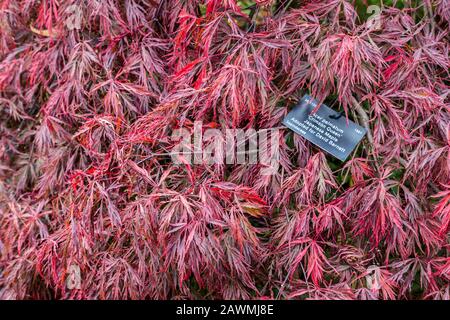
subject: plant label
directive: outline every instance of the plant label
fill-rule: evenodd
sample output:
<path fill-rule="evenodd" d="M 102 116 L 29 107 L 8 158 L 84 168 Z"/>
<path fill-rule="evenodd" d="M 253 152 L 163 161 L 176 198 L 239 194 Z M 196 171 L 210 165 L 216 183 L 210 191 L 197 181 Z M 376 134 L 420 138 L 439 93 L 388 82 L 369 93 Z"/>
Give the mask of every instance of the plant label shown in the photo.
<path fill-rule="evenodd" d="M 283 120 L 283 124 L 315 145 L 329 153 L 340 160 L 344 162 L 366 133 L 366 129 L 349 120 L 347 122 L 346 117 L 323 104 L 317 109 L 318 101 L 310 96 L 306 94 L 300 101 Z"/>

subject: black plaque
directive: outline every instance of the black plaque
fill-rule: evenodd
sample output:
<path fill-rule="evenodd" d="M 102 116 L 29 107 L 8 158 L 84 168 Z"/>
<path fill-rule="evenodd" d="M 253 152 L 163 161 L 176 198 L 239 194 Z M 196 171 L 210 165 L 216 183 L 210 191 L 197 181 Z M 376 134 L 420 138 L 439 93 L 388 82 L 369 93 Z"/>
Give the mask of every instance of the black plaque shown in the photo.
<path fill-rule="evenodd" d="M 366 133 L 366 129 L 349 120 L 347 121 L 346 117 L 323 104 L 313 113 L 317 106 L 318 101 L 306 94 L 300 101 L 283 120 L 283 124 L 308 140 L 312 143 L 344 162 Z"/>

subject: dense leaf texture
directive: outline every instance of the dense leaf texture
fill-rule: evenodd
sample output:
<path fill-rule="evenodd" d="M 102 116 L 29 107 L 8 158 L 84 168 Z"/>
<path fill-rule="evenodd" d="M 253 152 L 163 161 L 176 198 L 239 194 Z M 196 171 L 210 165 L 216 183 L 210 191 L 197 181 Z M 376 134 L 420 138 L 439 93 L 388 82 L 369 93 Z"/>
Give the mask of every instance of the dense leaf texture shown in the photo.
<path fill-rule="evenodd" d="M 249 1 L 221 0 L 39 0 L 0 0 L 0 297 L 21 299 L 52 298 L 98 299 L 243 298 L 388 299 L 423 298 L 450 299 L 449 227 L 450 223 L 449 0 L 388 1 L 378 17 L 366 19 L 364 1 L 327 0 L 321 1 L 259 1 L 248 9 Z M 338 162 L 287 129 L 281 129 L 279 171 L 266 176 L 262 164 L 235 165 L 173 164 L 168 154 L 177 144 L 168 137 L 180 126 L 194 131 L 194 121 L 203 121 L 205 128 L 277 128 L 290 107 L 306 92 L 345 112 L 348 117 L 369 129 L 369 134 L 346 163 Z M 81 288 L 69 289 L 65 282 L 73 265 L 80 266 Z"/>

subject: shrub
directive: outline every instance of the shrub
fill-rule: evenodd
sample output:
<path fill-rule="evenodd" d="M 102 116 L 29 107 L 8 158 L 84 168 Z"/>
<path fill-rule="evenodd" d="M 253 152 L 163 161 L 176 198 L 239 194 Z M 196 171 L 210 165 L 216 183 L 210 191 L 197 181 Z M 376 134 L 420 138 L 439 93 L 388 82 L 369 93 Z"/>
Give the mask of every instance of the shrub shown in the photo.
<path fill-rule="evenodd" d="M 0 297 L 20 299 L 251 299 L 255 298 L 368 299 L 450 299 L 450 262 L 449 258 L 450 188 L 449 38 L 450 4 L 448 0 L 386 1 L 373 16 L 367 7 L 379 1 L 193 0 L 39 0 L 2 0 L 0 10 Z M 206 128 L 244 128 L 267 129 L 279 127 L 285 114 L 307 92 L 369 129 L 367 137 L 343 164 L 284 127 L 279 142 L 280 166 L 275 174 L 265 176 L 262 164 L 174 164 L 168 154 L 178 145 L 168 137 L 179 127 L 193 132 L 197 120 Z M 78 286 L 68 286 L 67 280 L 76 272 L 82 277 Z"/>

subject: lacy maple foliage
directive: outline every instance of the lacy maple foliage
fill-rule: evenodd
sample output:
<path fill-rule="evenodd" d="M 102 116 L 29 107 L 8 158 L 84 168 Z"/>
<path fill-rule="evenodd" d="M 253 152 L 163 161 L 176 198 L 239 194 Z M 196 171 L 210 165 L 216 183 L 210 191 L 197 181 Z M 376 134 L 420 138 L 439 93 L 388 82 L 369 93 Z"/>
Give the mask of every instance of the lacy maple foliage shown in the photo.
<path fill-rule="evenodd" d="M 449 45 L 450 1 L 385 1 L 376 15 L 364 14 L 372 1 L 323 0 L 319 1 L 150 0 L 0 0 L 0 297 L 4 299 L 247 299 L 262 298 L 285 299 L 450 299 L 449 227 L 450 223 L 450 160 Z M 286 128 L 280 130 L 280 167 L 273 175 L 265 175 L 262 164 L 174 164 L 168 155 L 177 145 L 169 137 L 176 128 L 194 129 L 194 121 L 202 121 L 205 127 L 269 129 L 280 126 L 284 116 L 305 92 L 345 113 L 347 117 L 369 129 L 367 137 L 343 164 Z M 81 281 L 75 289 L 66 284 L 74 265 L 78 268 Z"/>

